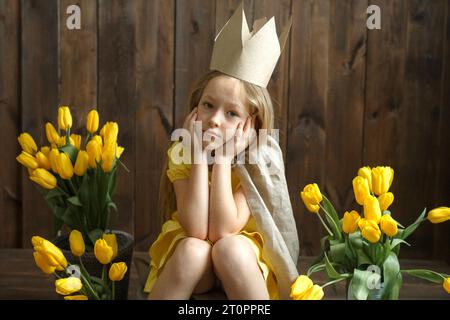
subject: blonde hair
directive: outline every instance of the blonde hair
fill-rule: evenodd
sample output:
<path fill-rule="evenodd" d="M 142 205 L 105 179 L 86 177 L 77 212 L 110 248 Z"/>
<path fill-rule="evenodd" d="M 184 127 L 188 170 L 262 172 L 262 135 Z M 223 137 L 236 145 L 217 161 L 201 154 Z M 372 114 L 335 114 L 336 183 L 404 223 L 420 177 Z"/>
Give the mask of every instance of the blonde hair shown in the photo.
<path fill-rule="evenodd" d="M 251 109 L 251 113 L 257 116 L 256 123 L 256 130 L 263 129 L 272 130 L 274 126 L 274 114 L 272 100 L 267 89 L 247 82 L 242 80 L 240 80 L 246 92 L 248 101 L 248 105 Z M 168 157 L 167 157 L 161 174 L 159 194 L 159 209 L 162 219 L 162 223 L 168 220 L 173 212 L 176 211 L 176 200 L 173 185 L 168 178 L 166 173 L 168 166 Z M 188 100 L 187 107 L 188 113 L 198 105 L 205 89 L 210 80 L 220 76 L 228 76 L 218 71 L 209 71 L 200 78 L 195 84 L 191 90 Z"/>

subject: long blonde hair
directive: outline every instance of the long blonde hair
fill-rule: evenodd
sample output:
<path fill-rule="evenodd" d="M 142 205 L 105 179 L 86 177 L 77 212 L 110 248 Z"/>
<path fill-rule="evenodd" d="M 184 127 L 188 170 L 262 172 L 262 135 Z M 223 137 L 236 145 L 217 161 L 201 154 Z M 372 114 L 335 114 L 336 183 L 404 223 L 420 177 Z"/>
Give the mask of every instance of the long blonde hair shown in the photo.
<path fill-rule="evenodd" d="M 248 104 L 252 111 L 251 113 L 257 116 L 256 123 L 256 130 L 263 129 L 272 130 L 274 125 L 274 114 L 272 100 L 267 89 L 241 80 L 247 95 Z M 168 158 L 167 156 L 161 175 L 159 193 L 159 209 L 162 219 L 162 223 L 170 219 L 171 215 L 176 209 L 176 200 L 173 185 L 167 177 Z M 200 78 L 191 89 L 187 105 L 188 114 L 198 105 L 205 89 L 209 81 L 219 76 L 223 76 L 224 74 L 218 71 L 209 71 Z"/>

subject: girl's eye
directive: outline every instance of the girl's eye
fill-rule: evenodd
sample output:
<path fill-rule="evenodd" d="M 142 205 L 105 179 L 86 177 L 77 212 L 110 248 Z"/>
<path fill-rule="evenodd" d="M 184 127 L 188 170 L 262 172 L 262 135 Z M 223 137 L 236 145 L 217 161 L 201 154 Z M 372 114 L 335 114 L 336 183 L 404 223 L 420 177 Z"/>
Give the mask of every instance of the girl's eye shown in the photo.
<path fill-rule="evenodd" d="M 210 109 L 213 108 L 212 104 L 211 104 L 208 102 L 204 102 L 203 104 L 206 108 Z"/>
<path fill-rule="evenodd" d="M 228 114 L 233 117 L 238 116 L 238 114 L 237 113 L 233 111 L 229 111 Z"/>

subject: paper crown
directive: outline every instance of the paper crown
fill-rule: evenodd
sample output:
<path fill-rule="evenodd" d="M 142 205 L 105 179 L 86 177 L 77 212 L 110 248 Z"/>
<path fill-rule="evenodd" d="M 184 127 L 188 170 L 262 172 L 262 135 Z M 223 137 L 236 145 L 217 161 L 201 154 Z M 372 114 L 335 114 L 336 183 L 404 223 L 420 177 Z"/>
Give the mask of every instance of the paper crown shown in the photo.
<path fill-rule="evenodd" d="M 284 48 L 292 21 L 291 18 L 284 28 L 279 39 L 277 35 L 274 16 L 268 22 L 266 17 L 254 21 L 252 33 L 250 32 L 248 26 L 242 2 L 241 4 L 221 30 L 216 37 L 210 65 L 210 69 L 219 71 L 234 77 L 257 85 L 261 87 L 266 87 L 270 79 L 281 53 Z"/>

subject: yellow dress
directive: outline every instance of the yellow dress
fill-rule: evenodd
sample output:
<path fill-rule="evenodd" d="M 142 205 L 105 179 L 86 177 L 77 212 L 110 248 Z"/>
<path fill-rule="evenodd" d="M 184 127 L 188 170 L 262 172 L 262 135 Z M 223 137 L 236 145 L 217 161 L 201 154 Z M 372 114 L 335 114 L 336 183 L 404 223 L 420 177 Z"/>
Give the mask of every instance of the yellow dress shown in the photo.
<path fill-rule="evenodd" d="M 167 221 L 163 224 L 161 232 L 148 251 L 151 259 L 150 271 L 143 291 L 149 293 L 152 289 L 155 282 L 158 276 L 162 271 L 165 264 L 173 253 L 179 241 L 187 237 L 185 232 L 178 220 L 178 214 L 176 210 Z M 238 233 L 245 237 L 248 241 L 256 255 L 258 264 L 265 280 L 269 295 L 271 300 L 279 299 L 279 295 L 275 275 L 263 259 L 262 254 L 264 243 L 262 236 L 257 230 L 254 218 L 252 215 L 243 229 Z M 170 157 L 171 152 L 176 143 L 174 143 L 167 152 L 169 158 L 167 174 L 172 184 L 175 180 L 188 178 L 190 174 L 191 165 L 187 164 L 175 164 Z M 240 187 L 240 181 L 232 168 L 231 176 L 233 192 Z M 209 171 L 209 182 L 211 177 L 211 171 Z"/>

